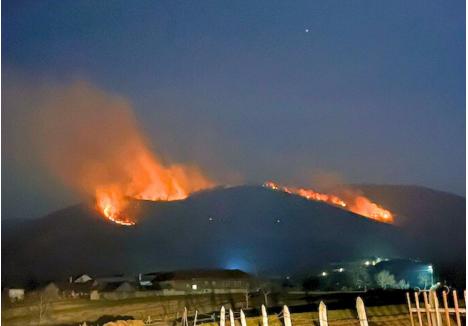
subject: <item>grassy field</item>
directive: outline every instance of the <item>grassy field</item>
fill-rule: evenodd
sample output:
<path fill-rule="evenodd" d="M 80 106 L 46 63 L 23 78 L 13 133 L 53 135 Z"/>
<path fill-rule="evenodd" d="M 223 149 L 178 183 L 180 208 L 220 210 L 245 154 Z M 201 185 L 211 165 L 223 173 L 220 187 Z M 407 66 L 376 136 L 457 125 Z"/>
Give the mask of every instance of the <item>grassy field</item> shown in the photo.
<path fill-rule="evenodd" d="M 130 316 L 136 319 L 145 319 L 149 316 L 159 319 L 163 318 L 170 319 L 178 318 L 185 307 L 196 307 L 203 312 L 208 312 L 213 310 L 222 305 L 234 305 L 242 300 L 242 296 L 230 295 L 196 295 L 198 296 L 170 297 L 156 297 L 132 298 L 121 300 L 105 300 L 91 301 L 87 299 L 79 299 L 55 301 L 42 308 L 45 312 L 43 320 L 43 324 L 55 325 L 70 324 L 86 321 L 93 321 L 103 316 Z M 38 323 L 40 306 L 36 301 L 35 303 L 11 305 L 7 307 L 2 307 L 2 325 L 35 325 Z"/>
<path fill-rule="evenodd" d="M 107 300 L 91 301 L 87 299 L 64 300 L 51 303 L 42 324 L 49 325 L 76 325 L 80 322 L 87 321 L 95 321 L 104 316 L 126 316 L 145 321 L 149 317 L 160 320 L 159 325 L 169 325 L 174 324 L 174 320 L 180 320 L 184 307 L 188 307 L 189 315 L 193 315 L 196 309 L 200 313 L 198 322 L 203 322 L 205 326 L 218 326 L 220 306 L 232 307 L 236 314 L 236 326 L 240 326 L 239 317 L 239 311 L 245 304 L 243 295 L 198 295 L 192 296 L 158 297 L 132 298 L 121 300 Z M 270 301 L 273 306 L 268 308 L 270 326 L 283 326 L 283 320 L 281 314 L 282 305 L 287 304 L 290 309 L 293 326 L 318 325 L 318 304 L 322 300 L 327 304 L 329 325 L 359 325 L 358 319 L 355 307 L 357 294 L 361 296 L 366 304 L 366 310 L 370 326 L 378 326 L 411 325 L 408 311 L 403 292 L 379 292 L 369 293 L 317 293 L 271 296 Z M 2 308 L 2 325 L 38 325 L 39 305 L 22 303 Z M 250 307 L 258 308 L 245 310 L 248 326 L 256 326 L 261 325 L 261 320 L 259 308 L 263 302 L 263 297 L 250 297 Z M 213 323 L 213 314 L 217 315 L 215 319 Z"/>

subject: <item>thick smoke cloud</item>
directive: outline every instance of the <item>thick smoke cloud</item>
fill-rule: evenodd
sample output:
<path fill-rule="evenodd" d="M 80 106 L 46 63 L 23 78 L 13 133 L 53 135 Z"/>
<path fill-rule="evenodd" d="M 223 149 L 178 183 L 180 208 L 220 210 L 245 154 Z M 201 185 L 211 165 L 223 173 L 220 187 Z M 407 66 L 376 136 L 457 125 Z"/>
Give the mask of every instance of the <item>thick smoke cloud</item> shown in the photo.
<path fill-rule="evenodd" d="M 165 162 L 151 150 L 149 144 L 137 122 L 129 102 L 120 96 L 108 94 L 85 82 L 76 82 L 66 87 L 52 87 L 45 89 L 38 103 L 34 116 L 35 127 L 31 134 L 34 135 L 34 147 L 40 160 L 48 170 L 65 184 L 81 194 L 97 197 L 99 207 L 99 199 L 105 197 L 106 205 L 111 205 L 116 214 L 126 207 L 126 197 L 154 200 L 168 200 L 184 198 L 192 192 L 212 186 L 214 182 L 207 177 L 195 165 L 171 164 Z"/>

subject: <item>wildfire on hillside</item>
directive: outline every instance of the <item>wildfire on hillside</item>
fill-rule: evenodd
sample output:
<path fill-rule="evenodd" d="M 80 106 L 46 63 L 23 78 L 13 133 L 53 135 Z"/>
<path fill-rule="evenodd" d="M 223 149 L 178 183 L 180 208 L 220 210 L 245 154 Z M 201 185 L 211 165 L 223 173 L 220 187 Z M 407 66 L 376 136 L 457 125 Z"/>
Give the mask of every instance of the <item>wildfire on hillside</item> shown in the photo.
<path fill-rule="evenodd" d="M 211 187 L 214 185 L 208 178 L 204 177 L 198 169 L 187 165 L 174 165 L 164 166 L 150 150 L 146 147 L 140 145 L 139 152 L 121 164 L 127 165 L 126 171 L 129 181 L 123 183 L 104 185 L 97 185 L 95 194 L 96 202 L 96 207 L 101 214 L 111 221 L 121 225 L 131 226 L 136 224 L 136 219 L 125 215 L 126 208 L 128 207 L 129 199 L 134 199 L 156 201 L 170 201 L 183 199 L 193 192 Z"/>
<path fill-rule="evenodd" d="M 270 189 L 300 196 L 310 200 L 319 201 L 336 206 L 362 216 L 368 218 L 385 223 L 394 223 L 394 215 L 388 210 L 373 202 L 364 196 L 355 194 L 346 196 L 347 198 L 341 198 L 336 195 L 317 192 L 311 189 L 282 186 L 276 183 L 270 181 L 265 183 L 264 182 L 264 187 L 270 188 Z"/>
<path fill-rule="evenodd" d="M 34 126 L 37 130 L 34 138 L 41 158 L 50 172 L 75 192 L 95 200 L 94 205 L 98 212 L 109 221 L 122 225 L 131 226 L 136 224 L 137 220 L 130 204 L 131 199 L 158 201 L 170 201 L 184 199 L 194 192 L 210 188 L 216 185 L 202 170 L 191 164 L 175 164 L 153 150 L 142 128 L 135 118 L 131 104 L 122 97 L 104 92 L 85 82 L 77 82 L 69 86 L 46 89 L 35 113 Z M 301 196 L 310 200 L 321 201 L 381 222 L 393 223 L 392 213 L 363 196 L 355 195 L 327 194 L 308 189 L 281 186 L 269 181 L 265 186 L 280 191 Z"/>
<path fill-rule="evenodd" d="M 118 224 L 128 226 L 135 225 L 137 221 L 131 212 L 129 204 L 131 199 L 172 201 L 185 198 L 193 192 L 215 186 L 214 182 L 192 164 L 173 164 L 152 149 L 142 128 L 137 122 L 131 105 L 123 98 L 103 91 L 85 82 L 77 82 L 67 87 L 58 87 L 46 92 L 38 107 L 35 126 L 37 135 L 35 139 L 41 158 L 51 173 L 76 192 L 85 196 L 94 198 L 97 211 L 108 220 Z M 49 96 L 49 94 L 60 94 L 60 96 Z"/>
<path fill-rule="evenodd" d="M 124 213 L 128 205 L 129 199 L 135 199 L 155 201 L 170 201 L 184 199 L 191 193 L 195 191 L 211 187 L 213 183 L 203 176 L 198 170 L 188 166 L 177 165 L 166 167 L 159 163 L 154 155 L 148 151 L 140 154 L 146 158 L 139 160 L 130 160 L 126 162 L 129 166 L 131 181 L 123 184 L 98 186 L 95 193 L 96 202 L 96 206 L 99 212 L 109 220 L 120 225 L 131 226 L 136 224 L 135 218 L 129 217 Z"/>

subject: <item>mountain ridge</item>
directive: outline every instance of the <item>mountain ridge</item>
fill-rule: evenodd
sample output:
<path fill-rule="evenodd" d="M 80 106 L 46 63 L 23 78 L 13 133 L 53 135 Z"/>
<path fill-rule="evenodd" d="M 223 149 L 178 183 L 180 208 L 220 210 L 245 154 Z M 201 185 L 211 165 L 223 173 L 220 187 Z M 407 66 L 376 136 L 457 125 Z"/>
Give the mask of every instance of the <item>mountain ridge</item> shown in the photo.
<path fill-rule="evenodd" d="M 47 279 L 63 278 L 81 272 L 102 274 L 111 273 L 135 273 L 146 271 L 192 268 L 236 268 L 269 272 L 293 272 L 313 268 L 330 262 L 372 255 L 421 258 L 432 261 L 444 254 L 442 262 L 447 263 L 461 258 L 465 244 L 460 243 L 464 238 L 464 199 L 436 193 L 442 206 L 436 209 L 437 203 L 428 195 L 414 189 L 364 187 L 363 193 L 374 201 L 379 196 L 396 206 L 397 210 L 406 216 L 410 213 L 428 210 L 445 211 L 448 205 L 454 205 L 451 223 L 457 226 L 450 234 L 452 243 L 437 242 L 431 245 L 432 235 L 426 236 L 414 231 L 424 223 L 412 223 L 426 218 L 419 215 L 406 220 L 403 224 L 391 225 L 380 223 L 327 204 L 257 186 L 236 186 L 198 192 L 184 200 L 168 202 L 135 201 L 136 209 L 141 216 L 136 226 L 132 227 L 119 226 L 107 221 L 88 205 L 80 204 L 65 208 L 29 223 L 6 237 L 2 249 L 2 259 L 5 264 L 2 279 L 24 279 L 28 278 Z M 430 226 L 427 230 L 440 229 L 447 221 L 431 217 L 434 226 Z M 453 254 L 454 247 L 461 251 Z M 418 204 L 408 208 L 415 200 Z"/>

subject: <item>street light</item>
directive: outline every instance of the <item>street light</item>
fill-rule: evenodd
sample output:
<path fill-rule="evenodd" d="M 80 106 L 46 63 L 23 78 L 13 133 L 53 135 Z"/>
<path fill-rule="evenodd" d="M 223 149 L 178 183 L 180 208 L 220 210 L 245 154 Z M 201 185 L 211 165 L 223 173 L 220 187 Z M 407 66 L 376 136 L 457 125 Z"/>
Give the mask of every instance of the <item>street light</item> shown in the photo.
<path fill-rule="evenodd" d="M 431 265 L 429 265 L 427 269 L 430 274 L 431 278 L 431 287 L 432 287 L 434 283 L 433 274 L 433 266 Z"/>

